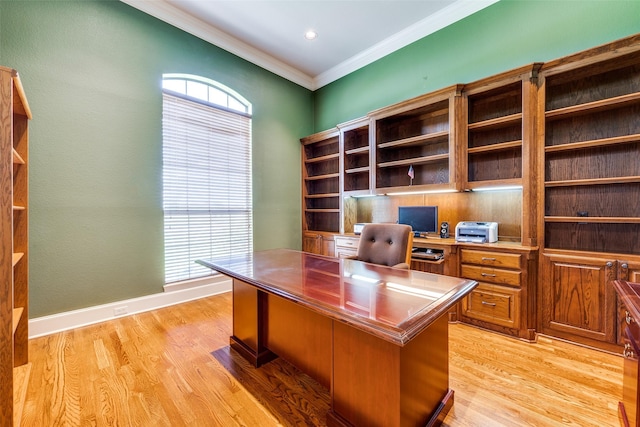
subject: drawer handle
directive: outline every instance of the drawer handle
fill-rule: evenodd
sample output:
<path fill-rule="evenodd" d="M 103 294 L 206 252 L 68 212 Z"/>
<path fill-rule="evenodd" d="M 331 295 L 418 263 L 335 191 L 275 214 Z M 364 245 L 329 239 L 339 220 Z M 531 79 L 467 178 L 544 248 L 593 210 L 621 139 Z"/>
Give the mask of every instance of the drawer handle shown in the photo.
<path fill-rule="evenodd" d="M 496 305 L 496 303 L 492 303 L 484 301 L 482 301 L 481 304 L 486 306 L 495 307 Z"/>
<path fill-rule="evenodd" d="M 623 355 L 625 358 L 634 358 L 634 353 L 631 347 L 631 345 L 630 343 L 626 343 L 624 346 Z"/>
<path fill-rule="evenodd" d="M 486 257 L 482 257 L 482 261 L 496 261 L 496 258 Z"/>
<path fill-rule="evenodd" d="M 631 316 L 629 312 L 625 310 L 625 320 L 627 324 L 631 324 L 635 322 L 634 318 Z"/>
<path fill-rule="evenodd" d="M 486 277 L 496 277 L 496 274 L 492 274 L 486 273 L 482 272 L 484 273 L 481 273 L 481 276 Z"/>

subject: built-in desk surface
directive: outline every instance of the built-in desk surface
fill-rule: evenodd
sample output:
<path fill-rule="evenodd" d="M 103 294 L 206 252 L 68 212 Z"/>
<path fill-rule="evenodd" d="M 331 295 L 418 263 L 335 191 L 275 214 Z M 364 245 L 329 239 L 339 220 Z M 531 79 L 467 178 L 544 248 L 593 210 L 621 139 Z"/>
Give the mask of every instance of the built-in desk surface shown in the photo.
<path fill-rule="evenodd" d="M 475 281 L 415 271 L 389 268 L 353 260 L 333 258 L 285 249 L 254 252 L 244 257 L 209 260 L 202 260 L 198 262 L 231 277 L 249 283 L 266 292 L 277 295 L 312 309 L 334 319 L 347 322 L 357 328 L 399 345 L 406 343 L 444 313 L 476 285 Z"/>

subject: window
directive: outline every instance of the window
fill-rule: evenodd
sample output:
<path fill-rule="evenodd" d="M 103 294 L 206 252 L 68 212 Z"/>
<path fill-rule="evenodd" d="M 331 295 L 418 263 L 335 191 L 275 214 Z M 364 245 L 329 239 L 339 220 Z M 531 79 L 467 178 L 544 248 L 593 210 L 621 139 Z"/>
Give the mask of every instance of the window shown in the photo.
<path fill-rule="evenodd" d="M 245 254 L 253 250 L 251 152 L 251 104 L 238 94 L 220 84 L 197 76 L 169 74 L 163 76 L 163 194 L 165 257 L 165 282 L 169 283 L 211 275 L 211 270 L 195 263 L 195 259 L 205 259 L 220 256 Z"/>

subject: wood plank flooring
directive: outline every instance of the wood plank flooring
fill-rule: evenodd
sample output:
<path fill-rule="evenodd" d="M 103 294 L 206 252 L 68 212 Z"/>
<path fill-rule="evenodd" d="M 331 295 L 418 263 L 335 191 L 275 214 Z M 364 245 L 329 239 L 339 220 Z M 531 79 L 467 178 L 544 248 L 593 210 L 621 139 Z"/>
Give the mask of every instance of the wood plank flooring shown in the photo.
<path fill-rule="evenodd" d="M 231 330 L 231 294 L 224 294 L 36 339 L 30 341 L 30 379 L 21 416 L 23 426 L 324 426 L 329 403 L 328 391 L 291 365 L 278 359 L 256 370 L 229 348 L 228 340 Z M 450 387 L 455 390 L 455 404 L 445 421 L 445 426 L 510 426 L 618 426 L 617 403 L 622 391 L 622 358 L 543 337 L 534 345 L 460 324 L 450 324 Z"/>

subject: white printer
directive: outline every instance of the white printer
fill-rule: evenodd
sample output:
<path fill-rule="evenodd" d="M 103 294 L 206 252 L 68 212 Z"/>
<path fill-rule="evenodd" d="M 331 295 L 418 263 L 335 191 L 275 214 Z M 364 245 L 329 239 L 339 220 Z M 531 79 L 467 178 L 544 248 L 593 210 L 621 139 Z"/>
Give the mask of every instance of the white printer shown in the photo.
<path fill-rule="evenodd" d="M 490 243 L 498 241 L 498 222 L 478 222 L 464 221 L 457 224 L 455 230 L 455 240 L 461 242 L 484 243 Z"/>

